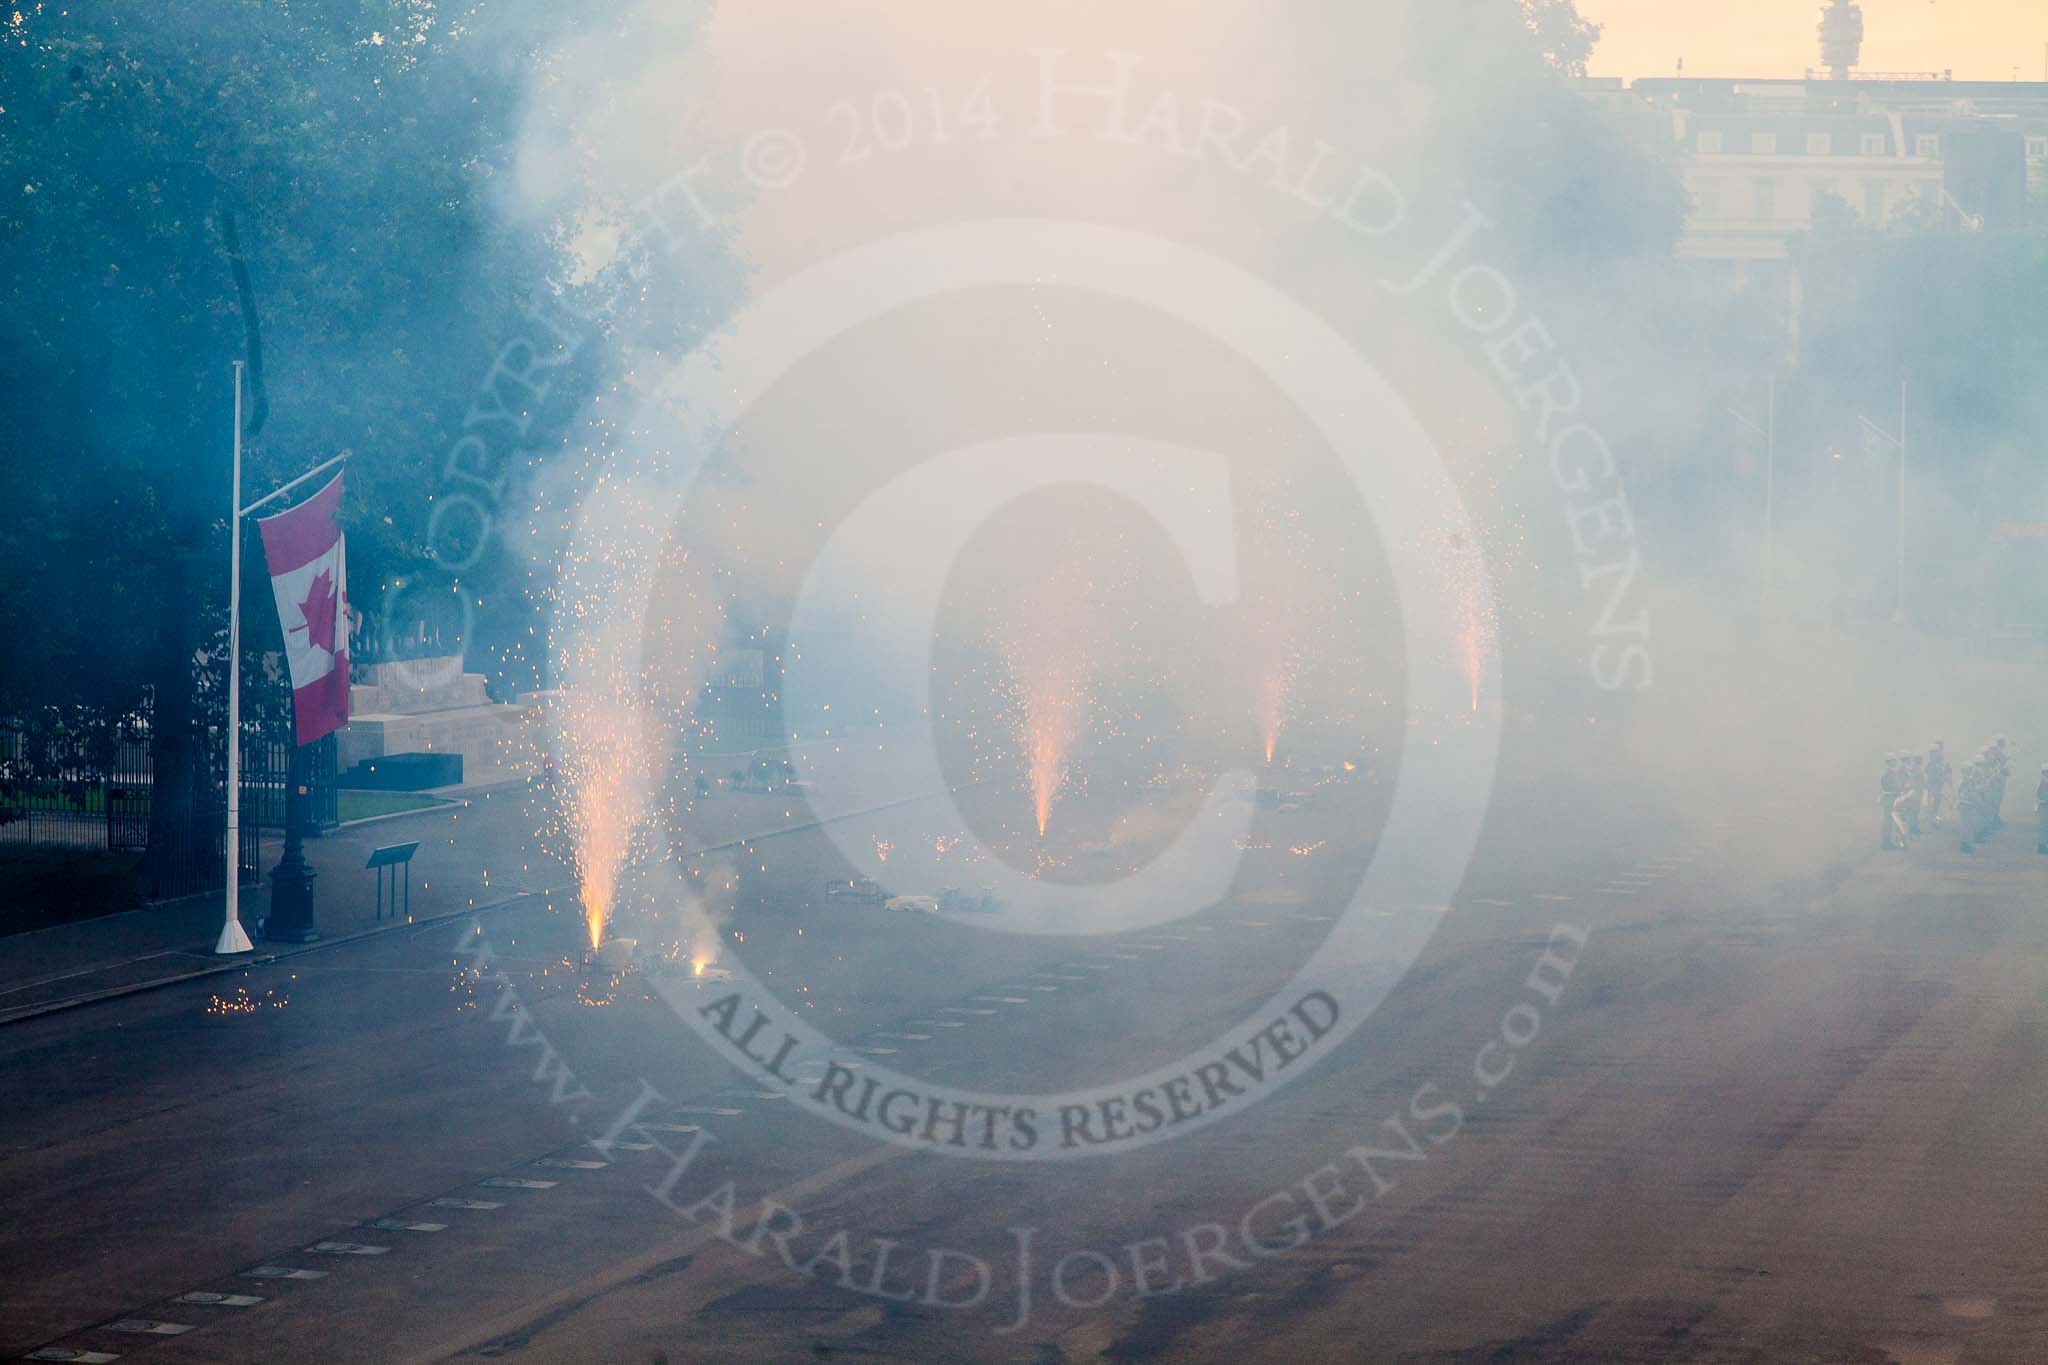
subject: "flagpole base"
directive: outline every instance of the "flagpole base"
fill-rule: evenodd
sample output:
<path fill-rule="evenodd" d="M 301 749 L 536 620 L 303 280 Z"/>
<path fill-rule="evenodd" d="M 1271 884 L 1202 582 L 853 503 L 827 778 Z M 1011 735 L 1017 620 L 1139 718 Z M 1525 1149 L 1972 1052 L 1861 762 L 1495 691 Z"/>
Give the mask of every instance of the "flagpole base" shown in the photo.
<path fill-rule="evenodd" d="M 229 955 L 249 952 L 253 951 L 253 944 L 239 920 L 239 918 L 227 920 L 224 924 L 214 952 L 218 955 Z"/>

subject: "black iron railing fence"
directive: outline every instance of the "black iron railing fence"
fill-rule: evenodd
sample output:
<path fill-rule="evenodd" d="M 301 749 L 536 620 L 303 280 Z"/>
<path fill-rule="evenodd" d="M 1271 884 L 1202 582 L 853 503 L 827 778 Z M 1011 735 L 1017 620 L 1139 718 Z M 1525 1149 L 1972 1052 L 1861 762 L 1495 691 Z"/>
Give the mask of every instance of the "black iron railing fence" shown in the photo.
<path fill-rule="evenodd" d="M 197 736 L 189 796 L 173 803 L 177 812 L 158 820 L 159 791 L 151 755 L 154 706 L 147 696 L 134 711 L 115 717 L 50 711 L 28 718 L 0 720 L 0 845 L 135 854 L 143 894 L 162 899 L 218 888 L 224 876 L 226 824 L 224 744 L 214 729 Z M 293 753 L 289 705 L 257 708 L 243 726 L 239 863 L 244 884 L 257 880 L 261 834 L 283 829 Z M 331 736 L 310 747 L 306 756 L 307 818 L 315 829 L 336 824 L 335 741 Z"/>

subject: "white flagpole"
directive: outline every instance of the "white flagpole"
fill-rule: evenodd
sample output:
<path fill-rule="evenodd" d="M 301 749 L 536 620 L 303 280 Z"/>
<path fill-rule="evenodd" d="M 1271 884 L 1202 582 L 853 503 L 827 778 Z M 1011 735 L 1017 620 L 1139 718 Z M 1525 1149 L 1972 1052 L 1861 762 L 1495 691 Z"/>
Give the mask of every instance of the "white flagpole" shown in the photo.
<path fill-rule="evenodd" d="M 239 603 L 241 583 L 241 517 L 240 495 L 243 361 L 234 361 L 234 426 L 230 531 L 231 549 L 230 610 L 226 756 L 225 910 L 223 926 L 215 951 L 218 956 L 253 951 L 253 946 L 238 918 L 239 864 Z"/>

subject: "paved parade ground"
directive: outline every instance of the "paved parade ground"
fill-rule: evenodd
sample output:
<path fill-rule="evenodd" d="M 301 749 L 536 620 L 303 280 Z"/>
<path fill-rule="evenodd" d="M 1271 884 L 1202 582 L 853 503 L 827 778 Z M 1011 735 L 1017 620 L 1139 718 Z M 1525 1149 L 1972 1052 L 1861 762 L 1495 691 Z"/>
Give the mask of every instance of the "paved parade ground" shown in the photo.
<path fill-rule="evenodd" d="M 1894 1360 L 2023 1358 L 2044 1334 L 2037 1155 L 2048 1143 L 2041 1002 L 2048 990 L 2048 928 L 2028 811 L 1968 859 L 1945 837 L 1882 854 L 1873 801 L 1806 825 L 1796 789 L 1681 818 L 1654 787 L 1509 765 L 1474 866 L 1424 954 L 1363 1029 L 1301 1078 L 1239 1116 L 1172 1141 L 1084 1161 L 1027 1164 L 934 1157 L 823 1122 L 714 1057 L 661 996 L 713 1004 L 722 987 L 662 963 L 619 980 L 583 970 L 581 920 L 555 892 L 561 870 L 525 848 L 541 795 L 519 791 L 380 828 L 506 863 L 443 888 L 484 908 L 0 1027 L 7 1111 L 0 1123 L 0 1356 L 151 1361 L 910 1359 Z M 1370 848 L 1336 852 L 1378 798 L 1362 778 L 1291 811 L 1265 811 L 1239 892 L 1210 911 L 1111 939 L 1008 936 L 824 896 L 837 859 L 825 835 L 755 803 L 717 817 L 779 832 L 738 846 L 721 937 L 773 989 L 805 999 L 855 1078 L 865 1063 L 986 1090 L 1040 1090 L 1143 1072 L 1276 992 L 1330 925 Z"/>
<path fill-rule="evenodd" d="M 1607 0 L 1374 0 L 1345 4 L 678 4 L 665 0 L 36 0 L 0 14 L 0 1359 L 99 1365 L 658 1365 L 815 1362 L 1989 1365 L 2048 1357 L 2048 102 L 2040 0 Z"/>

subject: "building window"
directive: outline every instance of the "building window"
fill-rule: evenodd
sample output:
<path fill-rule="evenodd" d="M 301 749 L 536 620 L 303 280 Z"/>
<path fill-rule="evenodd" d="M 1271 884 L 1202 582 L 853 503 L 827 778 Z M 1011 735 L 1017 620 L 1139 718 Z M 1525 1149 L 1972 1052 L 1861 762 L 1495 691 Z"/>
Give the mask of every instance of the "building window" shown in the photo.
<path fill-rule="evenodd" d="M 1719 155 L 1723 149 L 1723 139 L 1720 131 L 1703 131 L 1698 134 L 1697 151 L 1704 155 Z"/>
<path fill-rule="evenodd" d="M 1921 134 L 1916 137 L 1915 145 L 1917 156 L 1930 159 L 1936 158 L 1939 153 L 1939 136 L 1928 134 Z"/>
<path fill-rule="evenodd" d="M 2029 160 L 2048 160 L 2048 136 L 2026 138 L 2026 155 Z"/>
<path fill-rule="evenodd" d="M 1879 133 L 1863 133 L 1861 137 L 1860 146 L 1861 154 L 1867 156 L 1881 156 L 1887 153 L 1887 137 Z"/>
<path fill-rule="evenodd" d="M 1830 155 L 1832 151 L 1832 136 L 1826 132 L 1808 132 L 1805 139 L 1806 151 L 1809 155 Z"/>
<path fill-rule="evenodd" d="M 1755 219 L 1762 221 L 1773 221 L 1776 217 L 1776 180 L 1770 177 L 1757 177 L 1752 180 L 1753 215 Z"/>
<path fill-rule="evenodd" d="M 1721 218 L 1723 211 L 1723 181 L 1718 178 L 1705 178 L 1694 183 L 1693 190 L 1693 212 L 1696 219 L 1709 220 Z"/>
<path fill-rule="evenodd" d="M 1764 155 L 1774 155 L 1777 150 L 1777 139 L 1775 133 L 1756 132 L 1750 135 L 1750 150 L 1753 154 Z"/>
<path fill-rule="evenodd" d="M 1864 181 L 1863 187 L 1864 197 L 1864 218 L 1873 225 L 1881 225 L 1884 220 L 1886 208 L 1886 188 L 1884 180 L 1870 179 Z"/>

